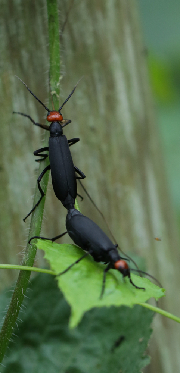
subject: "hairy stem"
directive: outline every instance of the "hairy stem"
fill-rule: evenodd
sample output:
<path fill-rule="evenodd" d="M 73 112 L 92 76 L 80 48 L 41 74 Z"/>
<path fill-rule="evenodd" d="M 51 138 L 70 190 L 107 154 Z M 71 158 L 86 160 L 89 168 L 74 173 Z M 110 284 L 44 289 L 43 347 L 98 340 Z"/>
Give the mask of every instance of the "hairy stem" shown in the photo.
<path fill-rule="evenodd" d="M 60 80 L 60 50 L 59 27 L 57 4 L 57 0 L 47 0 L 48 29 L 49 35 L 50 72 L 50 88 L 52 89 L 54 97 L 52 98 L 57 109 L 59 104 Z M 24 297 L 28 285 L 31 272 L 21 270 L 19 274 L 8 310 L 6 314 L 0 334 L 0 362 L 2 362 L 4 355 L 13 331 Z M 45 197 L 43 199 L 32 215 L 28 240 L 33 236 L 37 236 L 40 234 L 44 207 Z M 27 245 L 23 261 L 23 266 L 33 267 L 33 265 L 36 253 L 36 245 Z M 43 189 L 46 194 L 48 179 L 49 176 L 47 172 L 43 179 Z M 39 174 L 47 165 L 49 160 L 42 162 L 39 169 Z M 33 205 L 36 203 L 39 198 L 39 190 L 36 188 Z M 45 142 L 44 146 L 47 146 L 48 132 L 45 137 Z M 49 106 L 51 106 L 51 98 L 50 100 Z"/>

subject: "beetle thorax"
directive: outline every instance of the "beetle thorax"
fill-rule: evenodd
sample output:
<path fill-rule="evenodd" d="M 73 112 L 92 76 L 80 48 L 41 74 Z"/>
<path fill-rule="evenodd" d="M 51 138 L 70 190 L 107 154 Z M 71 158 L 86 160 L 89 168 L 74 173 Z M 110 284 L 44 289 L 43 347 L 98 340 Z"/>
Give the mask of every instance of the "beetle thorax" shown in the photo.
<path fill-rule="evenodd" d="M 56 122 L 52 122 L 50 126 L 50 136 L 53 137 L 58 137 L 62 135 L 63 135 L 63 130 L 61 125 L 59 124 L 61 123 L 54 121 Z"/>

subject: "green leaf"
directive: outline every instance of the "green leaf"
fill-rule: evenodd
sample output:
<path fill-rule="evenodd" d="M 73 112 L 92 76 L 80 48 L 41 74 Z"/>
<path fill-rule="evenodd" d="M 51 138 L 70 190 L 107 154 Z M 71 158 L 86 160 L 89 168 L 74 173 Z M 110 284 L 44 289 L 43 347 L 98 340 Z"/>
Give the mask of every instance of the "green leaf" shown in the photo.
<path fill-rule="evenodd" d="M 70 321 L 70 327 L 75 327 L 81 319 L 85 312 L 95 307 L 121 306 L 123 305 L 131 307 L 136 304 L 145 302 L 149 299 L 153 297 L 157 299 L 164 295 L 164 289 L 161 289 L 152 283 L 147 279 L 131 274 L 132 279 L 135 284 L 140 287 L 144 287 L 146 291 L 137 289 L 131 285 L 128 278 L 123 279 L 122 275 L 116 270 L 111 270 L 107 273 L 105 290 L 102 300 L 100 297 L 102 286 L 103 273 L 104 265 L 97 263 L 90 256 L 85 258 L 80 262 L 72 267 L 69 271 L 62 275 L 57 277 L 59 287 L 63 292 L 66 299 L 70 305 L 72 310 Z M 65 244 L 62 245 L 50 242 L 51 241 L 37 240 L 37 247 L 45 251 L 45 258 L 49 261 L 51 269 L 52 269 L 58 274 L 63 271 L 83 255 L 84 251 L 77 246 Z"/>
<path fill-rule="evenodd" d="M 25 302 L 20 314 L 21 321 L 15 332 L 14 342 L 11 342 L 5 358 L 1 367 L 1 373 L 43 373 L 47 372 L 54 373 L 118 373 L 122 372 L 131 373 L 139 373 L 149 362 L 149 358 L 145 353 L 151 333 L 150 325 L 154 314 L 140 306 L 135 306 L 133 309 L 125 307 L 118 308 L 116 307 L 94 309 L 86 313 L 78 327 L 72 330 L 68 329 L 68 321 L 70 313 L 70 308 L 59 290 L 53 277 L 45 274 L 37 276 L 31 281 Z M 4 308 L 4 303 L 3 299 L 7 300 L 7 290 L 6 293 L 0 296 L 0 307 L 1 315 Z M 118 339 L 120 343 L 118 346 Z"/>

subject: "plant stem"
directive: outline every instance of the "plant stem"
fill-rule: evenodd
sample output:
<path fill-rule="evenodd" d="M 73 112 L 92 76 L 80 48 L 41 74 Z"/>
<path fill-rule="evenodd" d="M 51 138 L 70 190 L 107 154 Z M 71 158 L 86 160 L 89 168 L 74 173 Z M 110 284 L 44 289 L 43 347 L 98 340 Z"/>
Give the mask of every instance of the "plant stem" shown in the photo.
<path fill-rule="evenodd" d="M 59 82 L 60 70 L 60 49 L 59 26 L 57 4 L 57 0 L 47 0 L 48 27 L 49 37 L 50 68 L 50 86 L 53 92 L 54 97 L 53 97 L 55 106 L 59 106 L 59 98 L 60 86 Z M 0 362 L 2 362 L 3 358 L 14 328 L 24 297 L 28 285 L 31 272 L 27 271 L 21 270 L 9 305 L 0 334 Z M 32 215 L 28 240 L 33 236 L 38 236 L 40 235 L 45 199 L 44 197 L 43 199 Z M 23 266 L 32 267 L 33 265 L 36 253 L 36 245 L 27 245 L 23 261 Z M 49 176 L 47 172 L 43 179 L 43 189 L 46 194 L 48 179 Z M 33 206 L 38 201 L 39 197 L 39 192 L 36 186 Z M 48 159 L 41 163 L 39 171 L 42 171 L 48 163 Z M 47 146 L 48 132 L 45 137 L 45 142 L 44 146 Z M 51 100 L 49 105 L 51 106 Z"/>
<path fill-rule="evenodd" d="M 0 269 L 12 269 L 26 271 L 30 271 L 37 272 L 41 273 L 48 274 L 56 276 L 57 274 L 57 273 L 51 270 L 35 267 L 28 266 L 22 265 L 24 266 L 18 265 L 4 264 L 0 264 Z"/>
<path fill-rule="evenodd" d="M 59 26 L 58 11 L 57 4 L 57 0 L 47 0 L 48 25 L 49 33 L 49 48 L 50 70 L 50 82 L 49 80 L 50 86 L 50 92 L 51 90 L 50 101 L 51 101 L 53 96 L 53 103 L 57 109 L 58 110 L 59 103 L 60 85 L 60 67 L 61 69 L 60 62 L 60 41 Z"/>
<path fill-rule="evenodd" d="M 153 311 L 162 315 L 179 323 L 180 323 L 180 318 L 176 316 L 175 316 L 172 314 L 157 307 L 151 305 L 147 303 L 137 303 L 140 305 Z"/>

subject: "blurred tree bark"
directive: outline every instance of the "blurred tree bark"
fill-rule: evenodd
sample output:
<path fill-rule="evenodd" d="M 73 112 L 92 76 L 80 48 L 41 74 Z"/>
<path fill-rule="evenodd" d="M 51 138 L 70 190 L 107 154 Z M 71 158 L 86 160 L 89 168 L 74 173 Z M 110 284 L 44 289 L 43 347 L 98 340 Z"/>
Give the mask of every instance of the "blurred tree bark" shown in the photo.
<path fill-rule="evenodd" d="M 106 217 L 119 244 L 125 252 L 132 251 L 146 259 L 147 270 L 159 279 L 167 290 L 166 297 L 159 303 L 164 309 L 177 315 L 179 314 L 180 304 L 177 296 L 180 277 L 178 265 L 179 259 L 177 232 L 167 190 L 158 131 L 156 126 L 147 69 L 147 54 L 141 38 L 137 5 L 135 0 L 84 0 L 60 1 L 60 14 L 63 61 L 64 66 L 61 96 L 61 102 L 66 98 L 80 77 L 84 76 L 75 93 L 63 110 L 64 116 L 73 122 L 64 130 L 68 138 L 80 136 L 81 142 L 72 148 L 74 162 L 87 176 L 85 183 L 88 190 Z M 1 127 L 0 150 L 1 154 L 0 171 L 1 178 L 0 197 L 0 215 L 1 263 L 20 263 L 21 257 L 16 254 L 22 252 L 27 232 L 28 223 L 24 224 L 21 220 L 31 208 L 31 198 L 35 184 L 37 166 L 34 161 L 33 151 L 41 146 L 42 131 L 23 118 L 11 115 L 13 110 L 25 112 L 40 122 L 45 114 L 43 109 L 32 97 L 15 77 L 17 75 L 26 82 L 33 92 L 45 103 L 48 96 L 48 69 L 46 25 L 46 9 L 43 1 L 27 0 L 1 2 L 1 61 L 0 65 L 1 77 Z M 153 340 L 151 347 L 152 362 L 147 372 L 169 373 L 179 371 L 180 361 L 179 351 L 180 335 L 177 325 L 172 321 L 155 316 Z M 54 197 L 50 181 L 47 197 L 43 232 L 51 238 L 64 230 L 65 210 Z M 99 223 L 100 218 L 88 202 L 81 203 L 83 213 Z M 16 273 L 1 271 L 1 288 L 9 284 L 17 277 Z M 163 241 L 157 242 L 153 239 L 159 235 Z M 42 263 L 40 256 L 38 260 Z"/>

